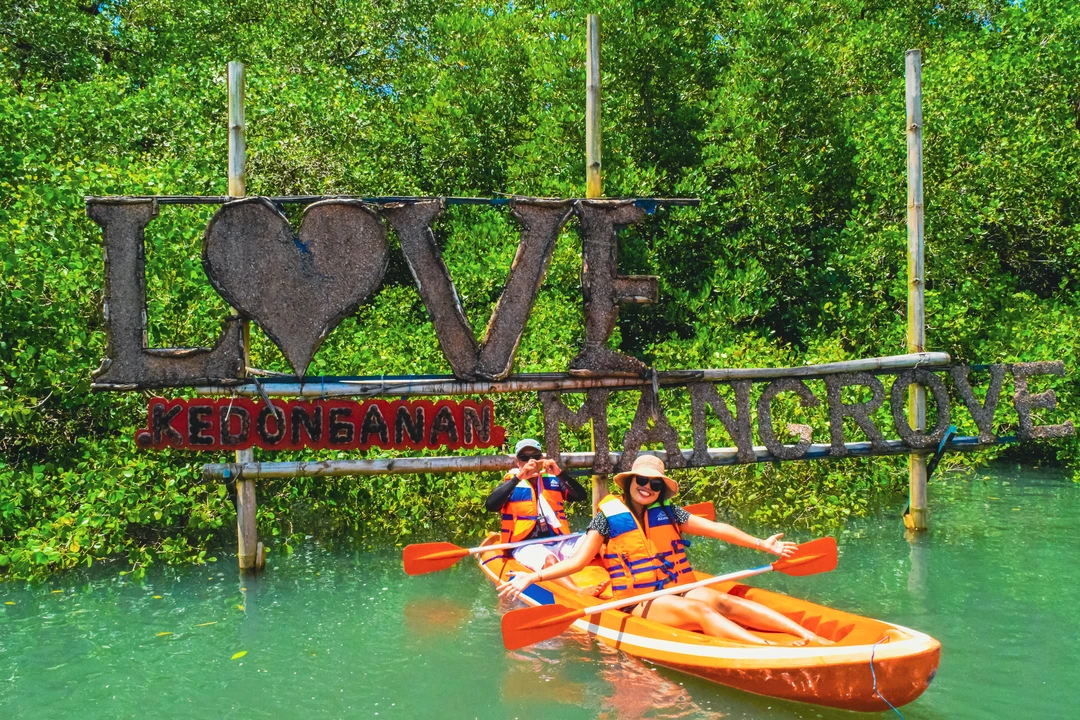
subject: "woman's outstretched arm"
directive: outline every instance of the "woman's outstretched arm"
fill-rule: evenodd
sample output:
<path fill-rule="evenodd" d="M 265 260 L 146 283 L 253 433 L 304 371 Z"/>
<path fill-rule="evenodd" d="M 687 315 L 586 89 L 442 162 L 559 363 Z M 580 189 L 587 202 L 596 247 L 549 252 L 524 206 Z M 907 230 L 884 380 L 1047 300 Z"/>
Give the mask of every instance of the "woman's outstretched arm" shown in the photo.
<path fill-rule="evenodd" d="M 757 549 L 782 557 L 787 557 L 793 554 L 798 547 L 796 543 L 782 541 L 783 533 L 776 534 L 764 540 L 752 536 L 728 524 L 711 521 L 695 515 L 691 515 L 688 521 L 681 525 L 680 530 L 686 533 L 719 539 L 734 545 Z"/>
<path fill-rule="evenodd" d="M 583 569 L 596 555 L 599 551 L 604 539 L 596 530 L 590 530 L 578 546 L 574 556 L 538 571 L 526 573 L 516 573 L 512 579 L 502 583 L 498 586 L 499 596 L 513 600 L 530 585 L 541 580 L 552 580 L 568 576 Z"/>

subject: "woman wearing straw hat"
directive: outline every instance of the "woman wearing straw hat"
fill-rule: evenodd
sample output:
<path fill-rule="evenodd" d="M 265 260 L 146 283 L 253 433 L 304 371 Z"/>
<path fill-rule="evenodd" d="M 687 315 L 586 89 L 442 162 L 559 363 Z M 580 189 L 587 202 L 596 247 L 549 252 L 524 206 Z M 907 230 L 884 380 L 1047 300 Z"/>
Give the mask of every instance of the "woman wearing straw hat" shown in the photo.
<path fill-rule="evenodd" d="M 642 594 L 695 580 L 684 550 L 688 543 L 682 539 L 684 533 L 719 539 L 735 545 L 761 550 L 782 557 L 791 556 L 798 545 L 783 541 L 780 533 L 762 541 L 727 524 L 705 520 L 669 502 L 679 491 L 678 483 L 666 476 L 663 462 L 657 457 L 645 455 L 637 457 L 630 471 L 615 475 L 614 482 L 622 491 L 622 498 L 608 494 L 600 503 L 586 534 L 572 557 L 535 572 L 519 574 L 499 586 L 500 596 L 513 599 L 534 582 L 561 579 L 581 570 L 600 552 L 610 575 L 613 595 L 618 598 Z M 770 644 L 744 628 L 751 627 L 765 631 L 786 633 L 799 639 L 796 644 L 832 644 L 769 607 L 707 587 L 692 589 L 684 595 L 668 595 L 628 608 L 624 611 L 678 628 L 698 629 L 707 634 L 754 644 Z"/>

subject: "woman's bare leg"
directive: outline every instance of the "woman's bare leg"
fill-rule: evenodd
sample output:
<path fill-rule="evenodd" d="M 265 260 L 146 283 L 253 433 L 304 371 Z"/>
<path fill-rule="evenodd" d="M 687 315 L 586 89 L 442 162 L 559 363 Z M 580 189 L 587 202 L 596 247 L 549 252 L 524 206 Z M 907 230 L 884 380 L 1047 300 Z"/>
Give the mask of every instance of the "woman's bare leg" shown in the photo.
<path fill-rule="evenodd" d="M 759 603 L 730 595 L 707 587 L 692 590 L 686 594 L 686 597 L 702 601 L 723 615 L 739 623 L 768 631 L 781 632 L 795 636 L 806 642 L 814 642 L 822 644 L 833 644 L 833 642 L 814 633 L 778 612 Z"/>
<path fill-rule="evenodd" d="M 747 644 L 768 645 L 768 642 L 751 633 L 736 623 L 726 618 L 706 603 L 698 600 L 677 596 L 665 596 L 637 605 L 633 611 L 633 615 L 683 629 L 698 629 L 708 635 L 736 640 Z"/>

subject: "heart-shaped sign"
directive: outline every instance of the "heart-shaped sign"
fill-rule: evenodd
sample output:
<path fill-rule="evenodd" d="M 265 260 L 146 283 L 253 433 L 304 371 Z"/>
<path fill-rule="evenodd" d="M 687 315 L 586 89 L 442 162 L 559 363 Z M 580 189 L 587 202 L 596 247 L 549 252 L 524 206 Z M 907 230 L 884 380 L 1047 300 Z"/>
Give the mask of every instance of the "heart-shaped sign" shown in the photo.
<path fill-rule="evenodd" d="M 227 203 L 213 216 L 204 233 L 203 266 L 212 285 L 241 315 L 255 321 L 278 346 L 298 376 L 303 376 L 317 349 L 329 332 L 378 288 L 387 269 L 389 254 L 385 228 L 375 215 L 359 201 L 331 200 L 314 203 L 306 208 L 298 235 L 294 233 L 287 218 L 270 202 L 261 198 L 248 198 Z"/>

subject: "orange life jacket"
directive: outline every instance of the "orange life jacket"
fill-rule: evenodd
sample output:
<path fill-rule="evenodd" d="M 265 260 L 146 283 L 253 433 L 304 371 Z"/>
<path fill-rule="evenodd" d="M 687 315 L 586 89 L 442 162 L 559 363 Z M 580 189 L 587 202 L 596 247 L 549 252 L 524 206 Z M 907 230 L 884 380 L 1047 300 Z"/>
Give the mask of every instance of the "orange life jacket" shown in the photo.
<path fill-rule="evenodd" d="M 671 502 L 667 499 L 663 504 L 655 503 L 646 509 L 645 520 L 645 534 L 654 544 L 658 551 L 657 555 L 666 569 L 675 575 L 675 584 L 683 584 L 691 582 L 695 579 L 685 550 L 690 544 L 689 540 L 684 539 L 678 527 L 672 520 L 673 515 L 668 512 Z"/>
<path fill-rule="evenodd" d="M 665 504 L 656 503 L 646 509 L 644 529 L 624 502 L 616 496 L 608 495 L 599 504 L 598 508 L 607 518 L 609 529 L 609 538 L 601 554 L 612 581 L 611 590 L 616 599 L 638 595 L 671 586 L 688 582 L 693 579 L 692 569 L 683 549 L 688 545 L 666 511 Z"/>
<path fill-rule="evenodd" d="M 555 512 L 559 522 L 556 526 L 550 528 L 551 532 L 556 535 L 569 535 L 570 531 L 565 510 L 564 484 L 558 477 L 548 474 L 544 474 L 529 480 L 520 479 L 506 504 L 501 508 L 501 542 L 516 542 L 527 538 L 537 524 L 540 513 L 536 492 L 536 481 L 541 484 L 541 494 Z M 504 477 L 503 482 L 518 474 L 518 469 L 514 468 Z"/>

